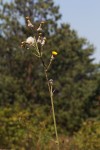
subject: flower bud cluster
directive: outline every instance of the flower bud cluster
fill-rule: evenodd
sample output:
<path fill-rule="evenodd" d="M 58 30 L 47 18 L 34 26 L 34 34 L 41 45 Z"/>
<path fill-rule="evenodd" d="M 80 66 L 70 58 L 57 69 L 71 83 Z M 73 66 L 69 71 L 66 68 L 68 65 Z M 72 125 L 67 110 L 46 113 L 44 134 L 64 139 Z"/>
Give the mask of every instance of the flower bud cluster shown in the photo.
<path fill-rule="evenodd" d="M 31 21 L 29 17 L 26 17 L 26 19 L 27 27 L 33 31 L 37 32 L 36 33 L 36 36 L 29 36 L 25 41 L 21 42 L 21 47 L 27 48 L 28 49 L 33 48 L 34 51 L 33 54 L 38 57 L 42 57 L 43 51 L 42 51 L 44 44 L 45 46 L 46 41 L 46 37 L 44 36 L 44 32 L 43 27 L 45 23 L 44 21 L 40 22 L 39 26 L 37 26 L 39 27 L 35 29 L 35 28 Z M 52 51 L 51 54 L 50 61 L 46 68 L 46 71 L 48 71 L 50 67 L 52 62 L 58 53 L 56 51 Z"/>

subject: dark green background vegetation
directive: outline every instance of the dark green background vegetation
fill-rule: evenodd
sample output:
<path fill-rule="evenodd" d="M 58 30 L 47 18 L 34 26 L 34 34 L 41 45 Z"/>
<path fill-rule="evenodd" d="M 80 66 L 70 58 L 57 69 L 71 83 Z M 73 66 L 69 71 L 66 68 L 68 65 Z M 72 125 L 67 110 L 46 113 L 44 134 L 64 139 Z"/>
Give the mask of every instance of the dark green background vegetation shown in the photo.
<path fill-rule="evenodd" d="M 69 24 L 63 24 L 59 25 L 58 22 L 61 18 L 61 14 L 59 12 L 59 7 L 55 5 L 53 0 L 15 0 L 12 2 L 6 2 L 3 0 L 0 4 L 0 149 L 27 150 L 56 150 L 55 137 L 53 123 L 49 93 L 47 89 L 47 86 L 43 72 L 43 68 L 39 60 L 33 55 L 31 51 L 20 47 L 20 43 L 28 36 L 34 36 L 34 31 L 30 31 L 26 26 L 25 16 L 29 16 L 36 27 L 38 27 L 39 22 L 42 20 L 46 21 L 45 28 L 45 34 L 47 38 L 47 42 L 44 48 L 44 59 L 48 64 L 52 50 L 57 50 L 58 54 L 52 65 L 48 76 L 53 79 L 55 89 L 54 100 L 57 123 L 59 137 L 61 150 L 100 150 L 100 64 L 94 63 L 93 52 L 94 54 L 94 46 L 88 42 L 85 38 L 79 36 L 75 30 L 71 29 Z"/>

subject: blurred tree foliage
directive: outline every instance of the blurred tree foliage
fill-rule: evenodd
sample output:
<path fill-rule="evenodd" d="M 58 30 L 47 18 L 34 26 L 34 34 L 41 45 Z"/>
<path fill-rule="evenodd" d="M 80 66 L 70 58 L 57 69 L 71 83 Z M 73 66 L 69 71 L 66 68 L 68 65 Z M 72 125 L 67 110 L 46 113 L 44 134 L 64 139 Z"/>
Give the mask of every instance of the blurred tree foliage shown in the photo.
<path fill-rule="evenodd" d="M 18 0 L 8 1 L 1 0 L 0 7 L 0 142 L 0 148 L 25 149 L 38 149 L 39 146 L 42 149 L 46 149 L 46 144 L 49 140 L 53 138 L 54 132 L 51 115 L 51 108 L 49 96 L 49 93 L 48 93 L 42 66 L 38 60 L 38 59 L 34 57 L 31 51 L 26 49 L 22 49 L 20 46 L 21 41 L 29 36 L 34 36 L 35 32 L 30 30 L 26 27 L 26 22 L 25 17 L 29 15 L 36 29 L 41 21 L 46 21 L 44 28 L 44 33 L 47 38 L 47 42 L 44 49 L 44 59 L 48 64 L 52 50 L 58 50 L 58 56 L 54 61 L 50 69 L 49 76 L 54 79 L 55 93 L 55 111 L 56 113 L 58 130 L 59 134 L 68 135 L 68 134 L 73 135 L 73 133 L 79 130 L 83 121 L 92 118 L 99 120 L 100 108 L 100 65 L 93 62 L 94 60 L 92 55 L 95 49 L 93 45 L 92 45 L 84 38 L 79 37 L 76 31 L 70 28 L 70 24 L 64 24 L 58 25 L 58 21 L 60 20 L 61 16 L 59 12 L 59 7 L 55 5 L 53 0 L 28 0 L 22 1 Z"/>
<path fill-rule="evenodd" d="M 90 120 L 86 121 L 88 122 L 84 122 L 81 128 L 78 133 L 77 132 L 75 136 L 74 137 L 74 141 L 73 139 L 75 146 L 74 144 L 73 149 L 80 150 L 90 150 L 88 149 L 93 150 L 99 150 L 100 148 L 100 121 Z"/>
<path fill-rule="evenodd" d="M 0 109 L 0 149 L 14 149 L 12 150 L 21 149 L 26 150 L 28 149 L 33 150 L 41 148 L 41 149 L 45 149 L 46 144 L 50 141 L 54 133 L 54 130 L 53 130 L 50 122 L 51 118 L 51 117 L 49 114 L 47 118 L 45 118 L 45 109 L 42 107 L 36 106 L 35 104 L 33 111 L 28 108 L 26 110 L 21 108 L 20 107 L 20 106 L 16 104 L 17 105 L 13 105 L 13 107 L 7 107 Z"/>

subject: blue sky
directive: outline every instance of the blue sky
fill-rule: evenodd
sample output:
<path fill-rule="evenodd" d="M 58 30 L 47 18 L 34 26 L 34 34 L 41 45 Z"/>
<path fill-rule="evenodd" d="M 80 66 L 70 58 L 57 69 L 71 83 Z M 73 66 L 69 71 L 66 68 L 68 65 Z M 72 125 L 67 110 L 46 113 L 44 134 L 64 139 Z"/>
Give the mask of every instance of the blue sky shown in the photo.
<path fill-rule="evenodd" d="M 94 58 L 97 59 L 94 61 L 99 62 L 100 62 L 100 0 L 54 0 L 55 4 L 56 4 L 60 6 L 60 13 L 62 14 L 62 18 L 60 22 L 68 23 L 70 24 L 72 29 L 75 29 L 80 37 L 85 37 L 89 42 L 95 46 Z"/>

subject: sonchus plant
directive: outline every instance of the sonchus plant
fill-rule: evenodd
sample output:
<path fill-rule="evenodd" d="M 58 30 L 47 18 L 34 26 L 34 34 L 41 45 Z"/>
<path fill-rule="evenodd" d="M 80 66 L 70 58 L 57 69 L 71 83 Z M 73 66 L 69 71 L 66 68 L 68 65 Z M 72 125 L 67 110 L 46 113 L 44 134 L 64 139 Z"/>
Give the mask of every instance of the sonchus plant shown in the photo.
<path fill-rule="evenodd" d="M 43 27 L 43 26 L 45 22 L 42 22 L 40 23 L 38 28 L 36 30 L 33 24 L 32 25 L 31 21 L 29 17 L 26 17 L 27 27 L 31 29 L 29 30 L 35 30 L 36 34 L 36 36 L 32 37 L 33 36 L 28 37 L 25 41 L 21 42 L 21 47 L 22 47 L 29 49 L 33 49 L 34 50 L 33 53 L 35 56 L 39 58 L 43 66 L 44 72 L 46 79 L 47 83 L 50 96 L 52 109 L 52 113 L 54 125 L 56 139 L 55 143 L 56 142 L 58 150 L 59 150 L 59 143 L 57 129 L 56 120 L 54 106 L 54 101 L 53 97 L 54 93 L 53 88 L 53 79 L 49 79 L 48 76 L 48 71 L 53 61 L 57 55 L 58 54 L 57 51 L 53 51 L 52 50 L 51 55 L 48 65 L 46 64 L 45 63 L 43 57 L 43 48 L 46 42 L 46 37 L 44 36 Z"/>

